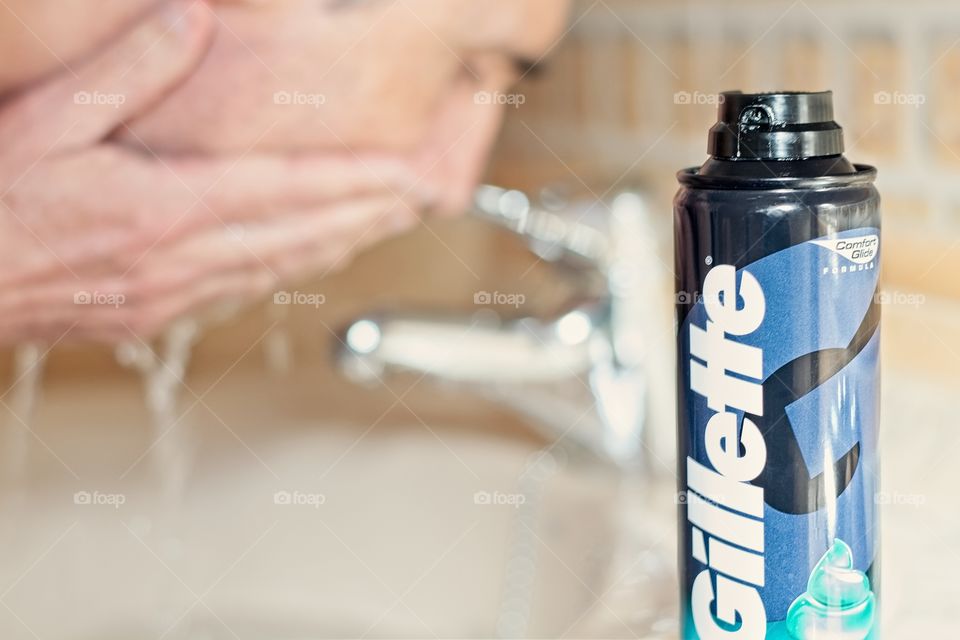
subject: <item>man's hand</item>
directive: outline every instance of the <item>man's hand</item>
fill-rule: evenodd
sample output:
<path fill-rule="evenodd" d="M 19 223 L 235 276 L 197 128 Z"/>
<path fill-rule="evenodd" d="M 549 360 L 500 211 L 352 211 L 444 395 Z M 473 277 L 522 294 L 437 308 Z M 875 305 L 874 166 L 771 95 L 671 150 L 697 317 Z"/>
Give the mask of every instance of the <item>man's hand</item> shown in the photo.
<path fill-rule="evenodd" d="M 137 149 L 111 142 L 117 131 L 128 131 L 123 123 L 146 111 L 194 71 L 206 54 L 213 26 L 209 8 L 203 3 L 167 2 L 96 57 L 16 97 L 0 108 L 0 309 L 0 342 L 32 338 L 56 339 L 69 331 L 71 337 L 112 341 L 156 332 L 177 316 L 217 300 L 263 295 L 280 280 L 306 270 L 337 266 L 349 252 L 396 227 L 409 224 L 421 202 L 414 179 L 401 164 L 372 156 L 343 160 L 331 157 L 266 155 L 256 152 L 220 157 L 182 155 L 161 157 L 144 145 Z"/>

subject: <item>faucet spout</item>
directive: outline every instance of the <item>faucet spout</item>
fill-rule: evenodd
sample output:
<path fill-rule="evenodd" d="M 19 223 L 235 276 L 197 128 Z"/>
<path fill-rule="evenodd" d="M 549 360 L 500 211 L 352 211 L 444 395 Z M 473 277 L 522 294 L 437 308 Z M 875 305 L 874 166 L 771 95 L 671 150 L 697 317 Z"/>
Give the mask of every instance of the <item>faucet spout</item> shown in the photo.
<path fill-rule="evenodd" d="M 396 373 L 413 372 L 439 381 L 463 385 L 520 413 L 555 442 L 575 444 L 625 467 L 642 463 L 649 383 L 646 326 L 636 318 L 649 312 L 640 294 L 646 285 L 635 247 L 627 236 L 642 235 L 643 199 L 635 193 L 622 194 L 611 204 L 593 201 L 552 211 L 533 204 L 523 192 L 483 185 L 476 194 L 474 214 L 520 236 L 541 259 L 558 267 L 561 277 L 574 278 L 579 292 L 555 313 L 504 318 L 489 310 L 474 314 L 408 313 L 381 313 L 358 317 L 342 333 L 338 360 L 341 371 L 354 380 L 371 384 Z"/>

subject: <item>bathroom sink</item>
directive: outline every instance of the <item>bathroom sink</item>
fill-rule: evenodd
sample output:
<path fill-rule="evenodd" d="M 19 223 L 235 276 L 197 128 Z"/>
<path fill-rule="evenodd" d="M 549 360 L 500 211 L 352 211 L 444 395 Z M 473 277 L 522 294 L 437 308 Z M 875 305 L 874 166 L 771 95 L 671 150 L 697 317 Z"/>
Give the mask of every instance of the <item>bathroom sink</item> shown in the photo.
<path fill-rule="evenodd" d="M 54 371 L 47 380 L 33 420 L 21 477 L 7 481 L 2 510 L 0 629 L 4 638 L 72 639 L 405 637 L 643 637 L 658 614 L 656 600 L 672 601 L 672 502 L 670 490 L 660 493 L 659 516 L 643 523 L 642 510 L 652 492 L 625 481 L 607 465 L 554 448 L 505 415 L 475 405 L 473 415 L 498 421 L 496 427 L 463 419 L 462 412 L 436 408 L 459 397 L 411 387 L 379 392 L 358 389 L 334 376 L 324 364 L 299 364 L 285 373 L 267 373 L 257 349 L 238 360 L 190 373 L 180 404 L 186 415 L 154 446 L 138 377 L 118 369 L 86 381 Z M 656 584 L 654 593 L 637 600 L 637 589 Z M 8 442 L 27 430 L 7 428 Z M 343 406 L 365 407 L 349 417 Z"/>
<path fill-rule="evenodd" d="M 523 243 L 476 221 L 464 220 L 386 242 L 353 263 L 349 271 L 288 290 L 323 293 L 324 306 L 263 304 L 214 327 L 194 346 L 192 364 L 173 361 L 154 368 L 155 377 L 175 382 L 183 365 L 185 385 L 154 385 L 145 397 L 141 343 L 121 351 L 124 369 L 109 348 L 58 345 L 46 359 L 40 397 L 30 398 L 31 378 L 40 377 L 29 361 L 45 349 L 20 349 L 21 369 L 5 372 L 10 387 L 0 404 L 0 448 L 4 457 L 0 511 L 0 636 L 6 640 L 176 640 L 350 638 L 628 637 L 659 638 L 673 635 L 675 491 L 670 467 L 627 470 L 539 429 L 502 404 L 419 374 L 397 374 L 364 387 L 336 372 L 333 357 L 341 327 L 370 308 L 476 310 L 475 291 L 485 289 L 527 296 L 526 314 L 554 306 L 570 292 Z M 557 409 L 551 419 L 559 426 L 579 420 Z"/>

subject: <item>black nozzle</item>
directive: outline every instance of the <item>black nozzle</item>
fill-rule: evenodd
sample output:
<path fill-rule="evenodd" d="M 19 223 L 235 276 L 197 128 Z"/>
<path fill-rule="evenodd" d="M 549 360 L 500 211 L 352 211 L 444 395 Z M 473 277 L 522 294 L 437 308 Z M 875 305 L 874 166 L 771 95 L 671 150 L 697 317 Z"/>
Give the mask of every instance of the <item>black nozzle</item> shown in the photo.
<path fill-rule="evenodd" d="M 843 153 L 843 136 L 841 127 L 833 120 L 832 92 L 792 92 L 747 94 L 736 91 L 722 93 L 718 111 L 719 119 L 709 132 L 708 153 L 718 159 L 755 160 L 795 160 L 839 155 Z"/>

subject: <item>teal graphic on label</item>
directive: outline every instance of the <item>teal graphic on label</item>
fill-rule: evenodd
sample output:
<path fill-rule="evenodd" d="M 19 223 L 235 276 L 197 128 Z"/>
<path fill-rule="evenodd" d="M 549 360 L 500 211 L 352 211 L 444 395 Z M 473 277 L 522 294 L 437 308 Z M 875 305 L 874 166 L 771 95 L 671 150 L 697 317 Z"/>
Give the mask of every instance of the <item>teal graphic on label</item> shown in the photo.
<path fill-rule="evenodd" d="M 792 639 L 799 640 L 865 640 L 873 628 L 876 611 L 876 599 L 866 574 L 854 568 L 852 551 L 849 546 L 840 539 L 836 539 L 833 545 L 823 556 L 814 568 L 808 580 L 807 591 L 794 601 L 787 613 L 787 629 Z"/>

